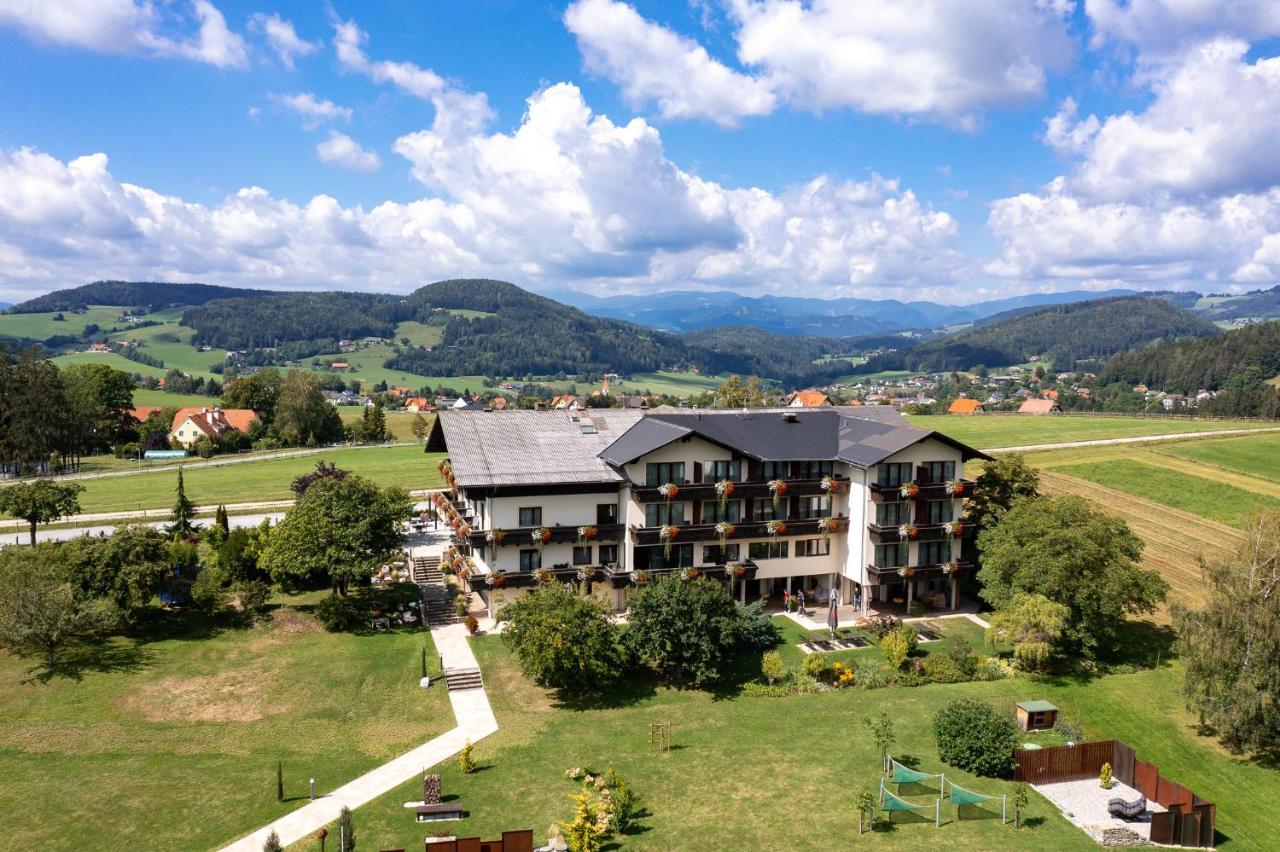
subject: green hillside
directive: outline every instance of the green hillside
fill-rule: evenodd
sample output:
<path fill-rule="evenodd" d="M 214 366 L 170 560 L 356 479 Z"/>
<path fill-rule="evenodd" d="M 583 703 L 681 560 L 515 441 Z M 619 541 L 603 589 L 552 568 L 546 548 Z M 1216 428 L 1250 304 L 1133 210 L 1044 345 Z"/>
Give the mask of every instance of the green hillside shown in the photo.
<path fill-rule="evenodd" d="M 20 303 L 10 310 L 15 313 L 32 313 L 70 310 L 83 305 L 108 305 L 122 307 L 146 306 L 158 309 L 175 305 L 199 305 L 214 299 L 233 297 L 244 298 L 269 295 L 270 291 L 194 283 L 98 281 L 82 286 L 60 290 Z"/>

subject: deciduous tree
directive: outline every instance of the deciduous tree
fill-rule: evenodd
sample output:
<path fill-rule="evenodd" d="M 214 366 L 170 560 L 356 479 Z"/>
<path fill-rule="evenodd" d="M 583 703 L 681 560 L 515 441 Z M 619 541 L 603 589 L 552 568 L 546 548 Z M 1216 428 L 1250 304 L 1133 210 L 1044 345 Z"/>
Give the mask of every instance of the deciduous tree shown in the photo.
<path fill-rule="evenodd" d="M 974 483 L 974 490 L 967 502 L 967 513 L 972 523 L 979 528 L 990 527 L 1000 520 L 1017 499 L 1038 496 L 1039 473 L 1027 463 L 1021 454 L 1005 454 L 984 463 L 983 470 Z"/>
<path fill-rule="evenodd" d="M 1013 645 L 1014 656 L 1021 667 L 1029 671 L 1041 671 L 1047 668 L 1059 648 L 1071 612 L 1066 606 L 1052 601 L 1040 594 L 1019 593 L 1013 596 L 1008 603 L 989 618 L 988 639 L 1004 639 Z"/>
<path fill-rule="evenodd" d="M 1167 595 L 1168 585 L 1156 572 L 1137 567 L 1143 544 L 1123 521 L 1096 509 L 1081 497 L 1068 496 L 1018 499 L 995 526 L 980 531 L 977 544 L 983 558 L 978 575 L 983 599 L 999 610 L 1007 608 L 1020 593 L 1038 594 L 1069 609 L 1069 617 L 1063 633 L 1064 647 L 1088 659 L 1115 649 L 1119 628 L 1127 615 L 1151 612 Z"/>
<path fill-rule="evenodd" d="M 74 482 L 58 482 L 47 480 L 38 480 L 30 483 L 20 483 L 0 488 L 0 511 L 29 522 L 30 545 L 35 545 L 38 524 L 49 523 L 80 511 L 78 496 L 85 488 Z"/>
<path fill-rule="evenodd" d="M 1202 573 L 1211 593 L 1207 605 L 1197 610 L 1174 606 L 1174 618 L 1178 633 L 1178 652 L 1186 667 L 1183 688 L 1189 710 L 1197 713 L 1202 723 L 1213 728 L 1230 749 L 1272 755 L 1280 752 L 1280 510 L 1271 510 L 1249 520 L 1244 540 L 1234 552 L 1202 564 Z"/>
<path fill-rule="evenodd" d="M 9 547 L 0 550 L 0 645 L 18 655 L 40 654 L 49 668 L 56 664 L 58 650 L 71 639 L 92 635 L 111 629 L 117 622 L 117 611 L 108 601 L 94 598 L 79 600 L 63 568 L 57 545 L 47 543 L 29 549 Z"/>
<path fill-rule="evenodd" d="M 593 600 L 576 595 L 562 584 L 548 583 L 529 594 L 523 595 L 501 611 L 500 619 L 507 623 L 502 634 L 503 640 L 517 658 L 525 675 L 543 687 L 580 691 L 593 691 L 616 681 L 623 664 L 618 628 L 610 622 L 608 612 Z"/>
<path fill-rule="evenodd" d="M 323 445 L 340 441 L 343 436 L 341 420 L 335 406 L 331 405 L 322 394 L 322 380 L 314 374 L 295 369 L 288 372 L 281 383 L 272 425 L 282 438 L 294 445 Z"/>

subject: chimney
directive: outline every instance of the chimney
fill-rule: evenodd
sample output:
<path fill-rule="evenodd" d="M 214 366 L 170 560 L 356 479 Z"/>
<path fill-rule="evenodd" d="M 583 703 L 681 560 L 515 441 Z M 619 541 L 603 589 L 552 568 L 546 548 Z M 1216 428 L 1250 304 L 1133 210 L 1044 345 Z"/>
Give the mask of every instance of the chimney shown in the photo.
<path fill-rule="evenodd" d="M 794 423 L 798 422 L 798 417 L 796 413 L 792 412 L 784 412 L 782 416 L 783 421 L 789 423 Z"/>

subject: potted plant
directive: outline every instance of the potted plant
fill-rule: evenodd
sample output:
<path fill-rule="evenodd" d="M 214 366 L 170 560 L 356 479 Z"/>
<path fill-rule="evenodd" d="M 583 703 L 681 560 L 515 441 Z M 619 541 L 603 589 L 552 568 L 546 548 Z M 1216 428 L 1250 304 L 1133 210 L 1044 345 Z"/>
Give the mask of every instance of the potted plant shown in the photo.
<path fill-rule="evenodd" d="M 822 477 L 820 484 L 820 488 L 824 491 L 831 494 L 837 493 L 839 488 L 839 482 L 833 475 L 826 475 Z"/>
<path fill-rule="evenodd" d="M 767 521 L 765 526 L 767 534 L 771 536 L 777 536 L 785 534 L 787 527 L 784 521 L 775 519 Z"/>
<path fill-rule="evenodd" d="M 552 582 L 555 578 L 553 573 L 550 569 L 544 568 L 539 568 L 535 575 L 538 583 L 543 584 Z"/>
<path fill-rule="evenodd" d="M 727 480 L 719 480 L 715 486 L 715 491 L 722 511 L 725 506 L 729 497 L 733 494 L 735 487 L 734 482 Z"/>
<path fill-rule="evenodd" d="M 838 519 L 831 517 L 823 517 L 818 520 L 817 528 L 823 539 L 828 539 L 831 533 L 837 531 L 839 527 Z"/>
<path fill-rule="evenodd" d="M 917 526 L 910 521 L 899 526 L 898 531 L 900 538 L 907 539 L 914 539 L 919 535 Z"/>
<path fill-rule="evenodd" d="M 687 580 L 695 580 L 699 575 L 699 571 L 697 568 L 689 567 L 682 570 L 681 575 L 682 579 Z"/>
<path fill-rule="evenodd" d="M 919 486 L 914 482 L 907 482 L 902 484 L 899 490 L 900 496 L 907 499 L 914 498 L 919 492 Z"/>
<path fill-rule="evenodd" d="M 949 561 L 941 564 L 941 570 L 944 575 L 948 575 L 956 570 L 958 566 L 955 561 Z"/>
<path fill-rule="evenodd" d="M 491 587 L 495 587 L 500 588 L 506 586 L 505 570 L 495 568 L 486 578 L 486 583 Z"/>
<path fill-rule="evenodd" d="M 943 528 L 947 534 L 954 537 L 958 537 L 962 535 L 964 530 L 964 524 L 959 521 L 951 521 L 944 523 Z"/>
<path fill-rule="evenodd" d="M 495 547 L 500 547 L 505 542 L 506 536 L 506 531 L 496 528 L 488 531 L 486 535 L 486 541 Z"/>
<path fill-rule="evenodd" d="M 535 529 L 531 533 L 531 540 L 536 546 L 540 555 L 543 547 L 550 539 L 552 534 L 550 529 L 545 527 L 540 527 Z"/>
<path fill-rule="evenodd" d="M 747 570 L 745 566 L 740 563 L 734 563 L 728 567 L 728 573 L 732 576 L 740 579 L 744 577 Z"/>
<path fill-rule="evenodd" d="M 680 530 L 678 526 L 671 524 L 666 524 L 661 527 L 659 531 L 659 538 L 662 542 L 664 547 L 664 558 L 669 557 L 672 542 L 679 534 Z"/>
<path fill-rule="evenodd" d="M 767 486 L 771 494 L 773 505 L 776 510 L 780 503 L 782 497 L 786 495 L 788 488 L 787 483 L 780 479 L 775 479 L 768 482 Z"/>
<path fill-rule="evenodd" d="M 733 535 L 735 531 L 734 525 L 725 521 L 721 521 L 716 524 L 714 528 L 719 540 L 720 546 L 722 549 L 725 547 L 727 539 Z"/>
<path fill-rule="evenodd" d="M 471 635 L 475 635 L 478 631 L 479 627 L 479 623 L 475 616 L 468 614 L 465 619 L 464 623 L 466 628 Z"/>
<path fill-rule="evenodd" d="M 965 491 L 965 487 L 963 482 L 959 480 L 950 480 L 945 483 L 945 491 L 948 495 L 955 496 L 963 495 Z"/>
<path fill-rule="evenodd" d="M 581 543 L 587 541 L 592 540 L 598 537 L 598 528 L 593 525 L 584 525 L 577 528 L 578 541 Z"/>
<path fill-rule="evenodd" d="M 662 484 L 658 488 L 658 492 L 668 503 L 672 502 L 679 492 L 678 486 L 675 483 L 670 482 Z"/>
<path fill-rule="evenodd" d="M 648 583 L 650 579 L 650 576 L 648 572 L 644 570 L 637 570 L 632 573 L 632 582 L 636 585 L 644 585 Z"/>

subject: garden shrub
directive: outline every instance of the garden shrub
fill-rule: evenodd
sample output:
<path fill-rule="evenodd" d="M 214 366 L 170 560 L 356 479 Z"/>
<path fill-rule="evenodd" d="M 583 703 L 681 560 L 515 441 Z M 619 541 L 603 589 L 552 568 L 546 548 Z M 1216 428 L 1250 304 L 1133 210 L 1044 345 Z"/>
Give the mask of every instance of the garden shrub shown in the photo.
<path fill-rule="evenodd" d="M 190 587 L 190 597 L 192 606 L 196 609 L 207 614 L 215 614 L 225 606 L 224 581 L 221 573 L 217 568 L 206 566 L 200 572 Z"/>
<path fill-rule="evenodd" d="M 755 682 L 746 682 L 742 688 L 742 695 L 749 697 L 768 697 L 777 698 L 788 697 L 796 693 L 793 683 L 782 683 L 770 684 Z"/>
<path fill-rule="evenodd" d="M 787 675 L 787 669 L 780 655 L 775 651 L 767 651 L 762 655 L 761 666 L 761 672 L 767 683 L 771 685 L 784 680 Z"/>
<path fill-rule="evenodd" d="M 883 637 L 880 644 L 881 652 L 890 668 L 897 670 L 901 668 L 911 652 L 911 645 L 907 632 L 900 629 L 896 629 Z M 913 630 L 910 635 L 915 635 Z"/>
<path fill-rule="evenodd" d="M 970 680 L 964 673 L 948 655 L 940 654 L 934 654 L 927 657 L 923 662 L 924 674 L 931 683 L 956 683 Z"/>
<path fill-rule="evenodd" d="M 878 615 L 869 619 L 866 629 L 879 639 L 883 639 L 887 635 L 897 629 L 902 624 L 901 620 L 894 616 L 890 615 Z"/>
<path fill-rule="evenodd" d="M 882 688 L 893 684 L 895 680 L 894 674 L 884 663 L 870 663 L 856 666 L 855 677 L 855 685 L 861 688 L 871 689 Z"/>
<path fill-rule="evenodd" d="M 316 606 L 315 615 L 325 629 L 331 632 L 349 631 L 364 625 L 369 610 L 354 597 L 333 595 L 324 599 Z"/>
<path fill-rule="evenodd" d="M 830 663 L 826 655 L 820 651 L 805 656 L 802 665 L 803 674 L 817 681 L 823 681 L 829 679 L 831 668 Z"/>
<path fill-rule="evenodd" d="M 944 705 L 934 717 L 933 725 L 939 756 L 947 764 L 979 775 L 998 777 L 1006 775 L 1012 766 L 1012 754 L 1019 742 L 1018 729 L 1011 715 L 977 699 L 959 699 Z"/>
<path fill-rule="evenodd" d="M 242 612 L 249 615 L 260 612 L 266 605 L 271 595 L 271 588 L 266 582 L 247 580 L 236 583 L 231 589 L 237 598 Z"/>

